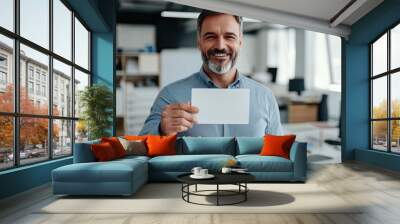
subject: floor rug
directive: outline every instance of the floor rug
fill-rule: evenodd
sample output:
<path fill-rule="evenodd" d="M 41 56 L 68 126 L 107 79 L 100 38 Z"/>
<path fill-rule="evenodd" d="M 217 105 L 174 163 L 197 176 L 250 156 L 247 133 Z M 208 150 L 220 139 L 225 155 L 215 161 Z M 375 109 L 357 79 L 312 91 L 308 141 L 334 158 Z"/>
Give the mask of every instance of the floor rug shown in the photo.
<path fill-rule="evenodd" d="M 105 213 L 109 214 L 130 213 L 360 213 L 360 205 L 348 202 L 331 192 L 316 184 L 287 183 L 256 183 L 248 185 L 249 189 L 247 201 L 236 205 L 216 206 L 208 206 L 192 204 L 186 202 L 182 200 L 181 189 L 181 185 L 177 183 L 150 183 L 143 186 L 135 195 L 128 197 L 109 196 L 109 197 L 89 196 L 85 197 L 79 196 L 59 196 L 53 201 L 39 208 L 35 213 L 57 213 L 92 214 Z M 191 196 L 190 200 L 199 203 L 205 203 L 211 205 L 215 204 L 216 200 L 215 193 L 209 192 L 210 196 Z M 222 203 L 227 203 L 242 199 L 235 196 L 223 197 Z M 215 189 L 215 185 L 199 185 L 198 190 L 202 191 Z M 228 185 L 224 185 L 222 189 L 231 190 L 236 186 Z M 193 186 L 190 190 L 195 190 Z"/>

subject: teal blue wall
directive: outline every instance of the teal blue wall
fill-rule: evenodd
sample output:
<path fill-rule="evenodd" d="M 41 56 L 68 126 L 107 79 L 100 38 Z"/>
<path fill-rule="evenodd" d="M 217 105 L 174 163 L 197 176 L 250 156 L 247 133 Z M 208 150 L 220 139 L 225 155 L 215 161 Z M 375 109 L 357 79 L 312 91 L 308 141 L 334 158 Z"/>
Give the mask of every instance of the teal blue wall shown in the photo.
<path fill-rule="evenodd" d="M 92 50 L 91 54 L 92 58 L 92 82 L 106 84 L 113 92 L 115 103 L 115 72 L 114 68 L 115 52 L 116 0 L 66 0 L 79 15 L 88 26 L 92 32 L 92 36 L 91 40 L 92 46 Z M 51 171 L 56 168 L 62 166 L 72 163 L 72 157 L 50 161 L 0 172 L 0 199 L 19 193 L 44 184 L 51 181 Z M 112 128 L 111 126 L 109 130 L 115 134 L 115 121 Z M 115 119 L 115 112 L 114 110 L 113 122 Z"/>
<path fill-rule="evenodd" d="M 369 43 L 394 24 L 400 21 L 400 0 L 386 0 L 372 11 L 361 19 L 351 27 L 351 34 L 348 40 L 343 42 L 343 55 L 342 60 L 344 68 L 342 75 L 342 93 L 342 110 L 344 114 L 342 124 L 343 141 L 342 150 L 342 160 L 356 160 L 368 163 L 374 165 L 378 165 L 388 169 L 398 170 L 400 162 L 399 157 L 394 155 L 389 160 L 387 155 L 382 156 L 381 152 L 369 150 L 369 130 L 370 126 L 369 121 L 369 61 Z M 358 150 L 365 150 L 360 152 Z"/>

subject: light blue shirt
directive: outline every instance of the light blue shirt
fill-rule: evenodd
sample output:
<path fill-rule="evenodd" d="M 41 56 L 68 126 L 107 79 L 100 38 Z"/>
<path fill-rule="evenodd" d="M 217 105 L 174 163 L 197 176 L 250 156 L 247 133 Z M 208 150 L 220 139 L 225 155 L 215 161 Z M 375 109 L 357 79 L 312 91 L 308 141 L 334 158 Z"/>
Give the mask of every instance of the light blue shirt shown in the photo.
<path fill-rule="evenodd" d="M 283 133 L 281 125 L 278 105 L 272 92 L 265 86 L 249 78 L 237 73 L 235 80 L 228 88 L 245 88 L 250 90 L 250 111 L 249 124 L 196 124 L 190 129 L 184 132 L 178 133 L 178 136 L 214 136 L 212 137 L 223 136 L 235 137 L 244 136 L 264 136 L 265 134 L 282 135 Z M 161 90 L 151 108 L 150 114 L 147 118 L 139 135 L 148 135 L 146 134 L 160 135 L 160 127 L 161 115 L 164 107 L 168 104 L 187 103 L 191 101 L 191 92 L 192 88 L 219 88 L 205 73 L 202 69 L 188 77 L 177 81 L 166 86 Z"/>

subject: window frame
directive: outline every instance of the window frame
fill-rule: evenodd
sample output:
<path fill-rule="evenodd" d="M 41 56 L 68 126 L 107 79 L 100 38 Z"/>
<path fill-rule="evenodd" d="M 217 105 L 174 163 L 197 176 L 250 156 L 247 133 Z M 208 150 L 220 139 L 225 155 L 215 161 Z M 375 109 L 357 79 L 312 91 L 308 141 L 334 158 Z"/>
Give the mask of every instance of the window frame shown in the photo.
<path fill-rule="evenodd" d="M 391 99 L 391 83 L 392 75 L 394 75 L 400 71 L 400 67 L 391 69 L 391 30 L 396 27 L 400 25 L 400 21 L 397 21 L 380 34 L 368 44 L 369 50 L 369 87 L 369 150 L 384 152 L 394 154 L 400 154 L 400 152 L 393 152 L 392 150 L 391 121 L 400 121 L 400 117 L 392 117 L 391 104 L 392 104 Z M 387 95 L 387 103 L 386 108 L 387 112 L 386 114 L 386 118 L 373 118 L 373 81 L 377 79 L 382 77 L 386 77 Z M 387 60 L 386 71 L 375 75 L 373 73 L 373 44 L 386 34 L 387 36 Z M 387 130 L 386 131 L 387 138 L 386 139 L 386 151 L 381 150 L 374 148 L 373 139 L 373 121 L 386 121 Z"/>
<path fill-rule="evenodd" d="M 14 16 L 13 20 L 14 30 L 12 31 L 0 26 L 0 35 L 13 39 L 13 49 L 12 56 L 13 58 L 12 71 L 14 86 L 13 112 L 4 112 L 0 111 L 0 116 L 11 116 L 13 120 L 13 166 L 10 167 L 0 168 L 0 172 L 40 163 L 52 160 L 56 160 L 68 157 L 73 156 L 75 139 L 75 130 L 76 122 L 80 118 L 75 116 L 75 108 L 72 107 L 70 116 L 53 115 L 53 58 L 71 67 L 71 89 L 72 95 L 71 104 L 74 105 L 75 101 L 75 90 L 74 86 L 75 78 L 75 69 L 87 74 L 89 78 L 88 86 L 92 86 L 92 63 L 91 58 L 92 42 L 91 44 L 92 31 L 80 16 L 72 8 L 65 0 L 59 0 L 67 9 L 71 11 L 71 16 L 70 20 L 71 24 L 71 59 L 67 59 L 53 51 L 53 20 L 54 22 L 53 13 L 53 0 L 48 0 L 49 4 L 49 45 L 48 49 L 27 39 L 20 35 L 20 0 L 14 0 L 13 3 Z M 45 94 L 48 96 L 48 111 L 46 115 L 32 114 L 21 113 L 20 108 L 20 63 L 20 45 L 22 44 L 48 56 L 48 77 Z M 36 162 L 21 164 L 20 153 L 20 119 L 25 117 L 28 118 L 46 118 L 48 123 L 47 149 L 48 153 L 47 158 Z M 52 155 L 54 151 L 53 140 L 53 121 L 60 120 L 71 121 L 71 153 L 67 155 L 57 156 Z M 75 18 L 81 23 L 88 32 L 88 70 L 75 63 Z M 34 86 L 37 83 L 42 83 L 41 72 L 39 78 L 36 83 L 36 69 L 33 69 L 33 78 Z M 26 76 L 27 80 L 31 80 L 28 71 Z M 29 67 L 27 63 L 27 71 Z"/>

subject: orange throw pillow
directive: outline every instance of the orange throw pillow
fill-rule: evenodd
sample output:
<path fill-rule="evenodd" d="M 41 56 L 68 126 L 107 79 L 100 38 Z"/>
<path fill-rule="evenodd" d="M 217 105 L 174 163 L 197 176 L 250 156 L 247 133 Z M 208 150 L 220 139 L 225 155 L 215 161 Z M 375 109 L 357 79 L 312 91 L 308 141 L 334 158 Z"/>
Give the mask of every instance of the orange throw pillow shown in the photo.
<path fill-rule="evenodd" d="M 262 149 L 260 153 L 260 155 L 265 156 L 278 156 L 283 157 L 287 159 L 290 159 L 290 151 L 291 147 L 295 140 L 296 136 L 297 135 L 287 135 L 281 136 L 269 135 L 265 135 L 264 138 L 264 144 Z"/>
<path fill-rule="evenodd" d="M 148 156 L 155 157 L 153 156 L 170 155 L 174 155 L 176 154 L 176 150 L 175 145 L 177 137 L 176 135 L 170 136 L 163 136 L 149 135 L 146 141 L 148 149 Z"/>
<path fill-rule="evenodd" d="M 126 135 L 122 137 L 125 139 L 131 141 L 138 141 L 136 140 L 145 141 L 147 138 L 147 136 L 138 136 L 130 135 Z"/>
<path fill-rule="evenodd" d="M 103 137 L 101 140 L 101 142 L 106 142 L 110 143 L 114 151 L 117 158 L 125 157 L 126 155 L 126 151 L 123 146 L 120 142 L 117 137 Z"/>
<path fill-rule="evenodd" d="M 104 161 L 109 161 L 117 158 L 117 155 L 116 157 L 115 152 L 110 143 L 106 142 L 104 142 L 97 144 L 93 144 L 91 145 L 91 149 L 97 161 L 103 162 Z"/>

